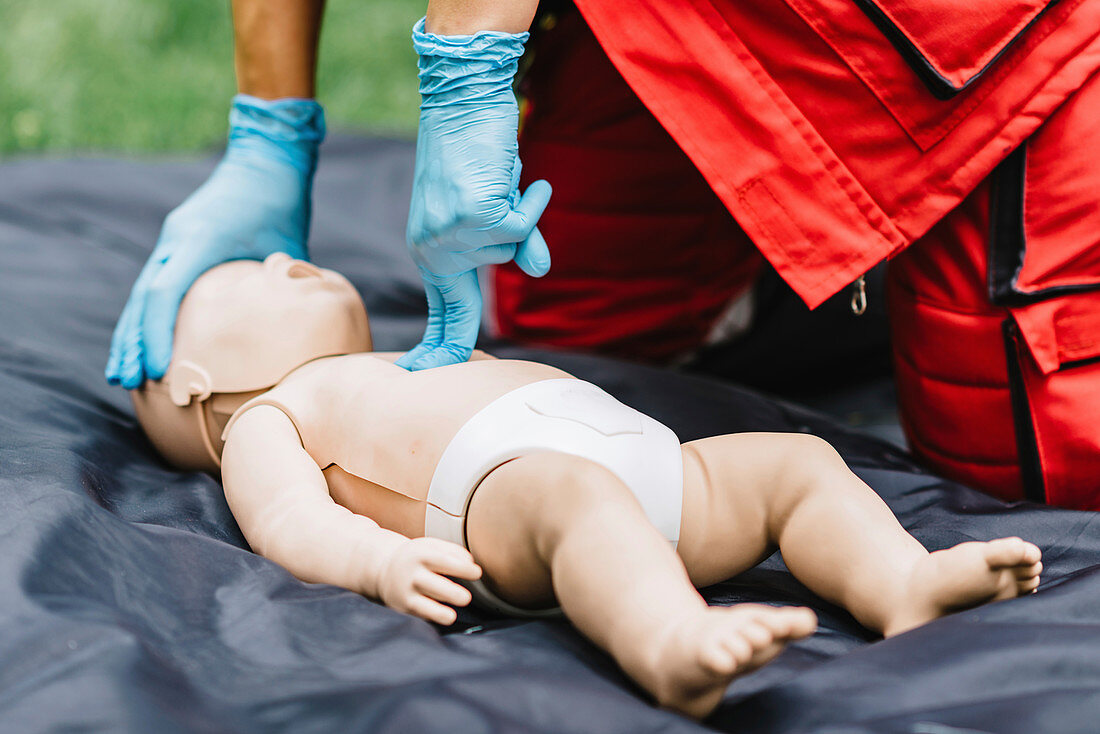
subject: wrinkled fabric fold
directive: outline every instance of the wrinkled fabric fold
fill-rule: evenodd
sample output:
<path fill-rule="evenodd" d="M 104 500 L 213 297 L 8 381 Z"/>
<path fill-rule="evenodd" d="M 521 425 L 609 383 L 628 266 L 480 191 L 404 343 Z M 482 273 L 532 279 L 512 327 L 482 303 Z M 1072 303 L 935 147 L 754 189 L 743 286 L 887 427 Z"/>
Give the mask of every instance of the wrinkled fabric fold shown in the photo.
<path fill-rule="evenodd" d="M 759 567 L 702 592 L 710 603 L 810 604 L 821 617 L 821 632 L 792 646 L 773 663 L 733 681 L 717 713 L 701 725 L 652 706 L 606 657 L 565 622 L 522 622 L 464 610 L 458 626 L 444 631 L 335 587 L 299 582 L 278 566 L 248 551 L 215 478 L 165 467 L 139 432 L 126 392 L 106 385 L 99 373 L 113 321 L 168 209 L 208 176 L 211 161 L 23 160 L 0 164 L 0 659 L 0 730 L 26 733 L 83 730 L 150 732 L 235 731 L 339 731 L 387 734 L 482 731 L 699 734 L 713 730 L 742 733 L 988 731 L 1017 734 L 1094 731 L 1100 670 L 1100 527 L 1096 514 L 1004 503 L 929 474 L 897 449 L 802 409 L 718 382 L 606 359 L 482 344 L 496 355 L 554 363 L 671 427 L 683 441 L 729 431 L 801 431 L 825 436 L 926 547 L 939 548 L 968 540 L 1020 534 L 1044 548 L 1044 583 L 1036 595 L 967 611 L 886 641 L 877 640 L 839 609 L 810 594 L 774 555 Z M 364 295 L 378 349 L 406 349 L 420 336 L 424 312 L 417 273 L 403 249 L 404 209 L 411 184 L 413 149 L 408 142 L 333 136 L 326 145 L 333 154 L 318 174 L 315 261 L 344 273 Z"/>

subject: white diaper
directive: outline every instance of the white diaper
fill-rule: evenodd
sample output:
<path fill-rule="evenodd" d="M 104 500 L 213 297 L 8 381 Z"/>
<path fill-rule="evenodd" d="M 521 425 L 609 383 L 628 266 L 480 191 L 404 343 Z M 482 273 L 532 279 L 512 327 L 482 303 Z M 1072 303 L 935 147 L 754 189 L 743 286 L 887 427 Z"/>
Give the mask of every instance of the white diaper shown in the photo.
<path fill-rule="evenodd" d="M 635 495 L 650 521 L 674 547 L 678 540 L 682 507 L 683 477 L 680 441 L 669 428 L 613 398 L 599 387 L 577 379 L 554 379 L 533 383 L 507 393 L 474 415 L 454 436 L 437 465 L 428 491 L 425 535 L 448 540 L 466 547 L 466 514 L 475 489 L 492 470 L 510 460 L 534 452 L 550 450 L 575 455 L 600 464 L 618 476 Z M 540 610 L 520 609 L 500 599 L 479 582 L 468 585 L 480 604 L 508 614 L 520 616 L 548 616 L 560 613 L 558 609 Z"/>

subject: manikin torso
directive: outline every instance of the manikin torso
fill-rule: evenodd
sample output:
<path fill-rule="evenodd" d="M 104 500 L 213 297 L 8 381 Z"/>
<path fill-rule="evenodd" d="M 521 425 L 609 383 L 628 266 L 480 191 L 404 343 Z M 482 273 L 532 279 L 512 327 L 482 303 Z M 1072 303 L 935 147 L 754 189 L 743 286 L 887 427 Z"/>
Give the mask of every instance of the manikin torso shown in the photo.
<path fill-rule="evenodd" d="M 317 359 L 292 372 L 277 385 L 247 405 L 273 405 L 287 414 L 298 430 L 303 447 L 323 471 L 332 499 L 355 513 L 368 516 L 384 528 L 412 537 L 423 536 L 428 489 L 441 455 L 458 430 L 481 409 L 512 390 L 542 380 L 568 378 L 569 374 L 547 365 L 523 361 L 486 358 L 430 370 L 409 372 L 391 363 L 395 355 L 378 356 L 366 353 Z"/>

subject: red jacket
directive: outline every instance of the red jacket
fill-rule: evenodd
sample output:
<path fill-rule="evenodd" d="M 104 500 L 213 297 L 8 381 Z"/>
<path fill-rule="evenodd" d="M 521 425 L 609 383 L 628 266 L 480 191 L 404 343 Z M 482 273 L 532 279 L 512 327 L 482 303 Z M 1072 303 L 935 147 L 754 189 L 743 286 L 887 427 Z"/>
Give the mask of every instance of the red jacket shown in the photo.
<path fill-rule="evenodd" d="M 955 206 L 1100 66 L 1100 0 L 1029 1 L 1025 0 L 924 0 L 793 0 L 758 2 L 739 0 L 575 0 L 578 7 L 617 69 L 687 155 L 764 255 L 812 308 L 879 262 L 909 245 Z"/>

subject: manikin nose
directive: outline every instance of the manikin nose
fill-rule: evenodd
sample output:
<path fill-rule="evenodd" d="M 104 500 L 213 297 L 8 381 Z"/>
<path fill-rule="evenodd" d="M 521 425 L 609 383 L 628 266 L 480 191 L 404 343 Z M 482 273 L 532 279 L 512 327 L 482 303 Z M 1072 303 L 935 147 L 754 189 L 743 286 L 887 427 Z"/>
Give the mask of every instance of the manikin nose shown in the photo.
<path fill-rule="evenodd" d="M 314 265 L 304 261 L 292 260 L 289 264 L 286 271 L 287 276 L 293 278 L 306 278 L 310 277 L 321 278 L 323 277 L 321 269 Z"/>
<path fill-rule="evenodd" d="M 293 259 L 285 253 L 275 253 L 265 258 L 264 265 L 274 273 L 280 273 L 292 278 L 307 278 L 312 277 L 323 279 L 323 275 L 321 269 L 307 262 Z"/>

